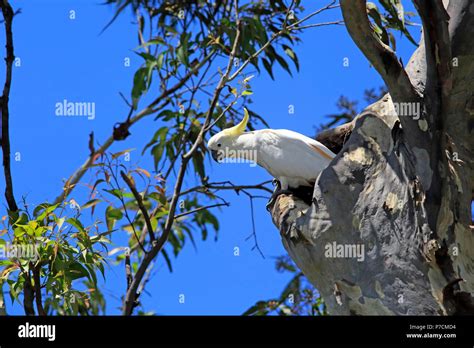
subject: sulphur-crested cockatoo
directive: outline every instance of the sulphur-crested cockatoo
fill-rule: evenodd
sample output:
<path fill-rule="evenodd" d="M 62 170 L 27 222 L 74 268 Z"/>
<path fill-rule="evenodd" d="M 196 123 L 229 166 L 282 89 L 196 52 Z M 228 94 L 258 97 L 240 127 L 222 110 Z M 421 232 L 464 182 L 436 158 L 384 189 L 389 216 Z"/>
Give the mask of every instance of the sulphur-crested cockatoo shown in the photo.
<path fill-rule="evenodd" d="M 224 162 L 229 158 L 235 160 L 236 158 L 254 162 L 268 171 L 279 183 L 276 188 L 268 207 L 278 195 L 303 186 L 312 187 L 321 171 L 326 168 L 335 155 L 325 146 L 319 142 L 296 132 L 284 129 L 267 129 L 245 132 L 249 117 L 248 111 L 244 108 L 244 118 L 240 123 L 233 127 L 225 129 L 211 137 L 207 145 L 214 159 L 219 162 Z"/>

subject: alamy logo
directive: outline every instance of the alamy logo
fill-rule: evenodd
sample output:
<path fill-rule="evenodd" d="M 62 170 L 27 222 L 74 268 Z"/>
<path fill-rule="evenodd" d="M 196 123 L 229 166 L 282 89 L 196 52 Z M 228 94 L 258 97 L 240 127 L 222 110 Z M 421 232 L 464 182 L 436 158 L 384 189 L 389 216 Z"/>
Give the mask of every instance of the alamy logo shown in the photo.
<path fill-rule="evenodd" d="M 325 258 L 356 258 L 358 262 L 363 262 L 365 259 L 365 244 L 339 244 L 335 242 L 325 244 Z"/>
<path fill-rule="evenodd" d="M 411 117 L 415 120 L 421 119 L 420 118 L 421 114 L 421 110 L 420 103 L 418 102 L 394 102 L 393 104 L 396 112 L 399 117 L 402 116 Z"/>
<path fill-rule="evenodd" d="M 7 242 L 0 246 L 0 260 L 5 259 L 28 259 L 34 261 L 38 260 L 39 256 L 39 250 L 38 252 L 39 246 L 36 244 L 14 244 Z"/>
<path fill-rule="evenodd" d="M 56 116 L 69 117 L 78 117 L 83 116 L 88 118 L 89 121 L 95 119 L 95 102 L 71 102 L 65 99 L 61 102 L 57 102 L 55 105 L 55 112 Z"/>
<path fill-rule="evenodd" d="M 18 326 L 18 338 L 46 338 L 50 341 L 55 341 L 55 325 L 43 325 L 29 324 L 27 321 L 26 324 Z"/>
<path fill-rule="evenodd" d="M 257 150 L 251 150 L 241 149 L 237 150 L 225 148 L 225 150 L 221 150 L 218 152 L 216 160 L 220 163 L 249 163 L 250 167 L 255 167 L 257 164 Z"/>

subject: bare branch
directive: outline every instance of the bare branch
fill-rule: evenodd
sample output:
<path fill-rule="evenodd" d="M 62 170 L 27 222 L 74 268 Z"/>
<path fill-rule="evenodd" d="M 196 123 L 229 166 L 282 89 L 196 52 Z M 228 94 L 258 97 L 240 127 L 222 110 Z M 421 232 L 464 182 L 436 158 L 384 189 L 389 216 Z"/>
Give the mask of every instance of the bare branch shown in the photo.
<path fill-rule="evenodd" d="M 290 27 L 294 27 L 293 28 L 298 26 L 302 23 L 305 22 L 315 16 L 327 10 L 337 8 L 341 6 L 335 3 L 337 2 L 334 0 L 328 4 L 321 8 L 309 14 L 302 19 L 292 24 Z"/>
<path fill-rule="evenodd" d="M 204 192 L 207 190 L 212 189 L 217 191 L 222 190 L 233 190 L 237 192 L 245 190 L 254 189 L 262 190 L 272 194 L 272 190 L 264 186 L 265 185 L 271 183 L 271 179 L 266 181 L 259 184 L 251 185 L 236 185 L 229 181 L 223 182 L 209 183 L 191 188 L 180 193 L 180 196 L 188 194 L 194 192 Z"/>
<path fill-rule="evenodd" d="M 225 206 L 229 206 L 230 204 L 226 202 L 227 203 L 219 203 L 211 205 L 205 206 L 200 207 L 183 213 L 177 214 L 175 216 L 175 220 L 182 217 L 192 214 L 193 214 L 200 211 L 205 210 L 216 207 Z"/>
<path fill-rule="evenodd" d="M 301 30 L 305 29 L 318 27 L 332 25 L 339 25 L 344 24 L 344 21 L 342 20 L 337 20 L 339 21 L 334 21 L 317 23 L 305 25 L 297 27 L 294 27 L 294 30 Z"/>
<path fill-rule="evenodd" d="M 265 258 L 264 254 L 259 245 L 257 237 L 255 221 L 254 209 L 253 200 L 256 197 L 249 195 L 250 205 L 251 214 L 252 230 L 252 234 L 248 238 L 253 237 L 254 241 L 254 246 L 252 249 L 252 250 L 257 249 L 257 250 L 262 257 L 263 258 Z"/>
<path fill-rule="evenodd" d="M 6 76 L 2 95 L 0 99 L 1 127 L 1 144 L 3 155 L 3 161 L 5 180 L 5 196 L 9 210 L 14 212 L 19 210 L 14 197 L 13 184 L 10 165 L 10 147 L 9 124 L 9 98 L 12 76 L 12 67 L 14 59 L 14 52 L 12 28 L 12 23 L 14 15 L 13 9 L 7 0 L 0 0 L 0 7 L 3 14 L 6 37 Z"/>

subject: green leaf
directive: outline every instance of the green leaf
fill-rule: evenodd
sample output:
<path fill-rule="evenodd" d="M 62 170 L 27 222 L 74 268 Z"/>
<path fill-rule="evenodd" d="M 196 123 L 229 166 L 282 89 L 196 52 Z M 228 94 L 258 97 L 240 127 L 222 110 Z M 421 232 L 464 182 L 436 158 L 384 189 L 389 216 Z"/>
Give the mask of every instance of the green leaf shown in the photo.
<path fill-rule="evenodd" d="M 202 180 L 203 179 L 204 179 L 206 175 L 205 174 L 204 161 L 204 157 L 202 152 L 200 151 L 196 151 L 192 158 L 192 160 L 194 168 Z"/>
<path fill-rule="evenodd" d="M 171 261 L 168 254 L 165 249 L 162 249 L 162 253 L 169 270 L 172 274 L 173 271 Z"/>
<path fill-rule="evenodd" d="M 114 208 L 110 206 L 109 207 L 107 207 L 111 209 L 107 209 L 107 216 L 110 218 L 117 220 L 119 220 L 123 218 L 123 214 L 121 210 L 119 209 Z"/>
<path fill-rule="evenodd" d="M 156 61 L 156 66 L 159 71 L 162 68 L 164 60 L 164 53 L 161 53 L 158 57 Z"/>
<path fill-rule="evenodd" d="M 65 221 L 69 224 L 74 227 L 79 231 L 81 232 L 85 232 L 85 230 L 82 224 L 78 219 L 74 218 L 69 218 Z"/>
<path fill-rule="evenodd" d="M 142 156 L 146 150 L 151 146 L 157 142 L 165 142 L 167 134 L 168 134 L 169 130 L 169 128 L 167 127 L 161 127 L 156 131 L 154 135 L 150 141 L 144 148 L 142 152 Z"/>
<path fill-rule="evenodd" d="M 34 216 L 36 216 L 36 220 L 40 221 L 44 219 L 50 214 L 57 208 L 59 204 L 57 204 L 51 205 L 47 203 L 42 203 L 44 204 L 40 204 L 34 211 Z M 37 214 L 41 211 L 43 212 L 39 215 L 37 216 Z"/>
<path fill-rule="evenodd" d="M 69 264 L 67 268 L 67 272 L 72 280 L 74 280 L 85 277 L 90 277 L 89 273 L 85 267 L 81 264 L 77 262 L 76 262 Z"/>
<path fill-rule="evenodd" d="M 81 209 L 89 208 L 94 206 L 101 202 L 101 200 L 99 199 L 93 199 L 91 200 L 90 200 L 81 207 Z"/>
<path fill-rule="evenodd" d="M 23 236 L 26 232 L 25 228 L 21 227 L 23 226 L 19 226 L 14 229 L 14 235 L 15 237 L 19 237 Z"/>
<path fill-rule="evenodd" d="M 286 45 L 282 45 L 283 49 L 287 56 L 289 56 L 292 60 L 294 64 L 297 71 L 299 71 L 300 66 L 299 65 L 299 61 L 297 56 L 293 50 L 288 46 Z"/>
<path fill-rule="evenodd" d="M 272 71 L 272 67 L 270 63 L 266 58 L 262 58 L 262 62 L 265 69 L 268 73 L 270 76 L 273 81 L 274 79 L 273 73 Z"/>
<path fill-rule="evenodd" d="M 102 190 L 111 194 L 119 199 L 122 199 L 124 196 L 123 192 L 121 190 L 117 189 L 114 189 L 110 190 L 108 189 L 104 189 Z"/>
<path fill-rule="evenodd" d="M 143 67 L 137 70 L 134 76 L 133 86 L 132 91 L 132 101 L 134 110 L 136 110 L 138 105 L 138 102 L 140 98 L 145 91 L 147 86 L 146 83 L 147 69 Z"/>
<path fill-rule="evenodd" d="M 156 170 L 158 169 L 158 165 L 162 157 L 166 143 L 164 142 L 160 142 L 151 149 L 151 152 L 153 156 L 154 162 L 154 169 Z"/>
<path fill-rule="evenodd" d="M 188 43 L 189 37 L 190 36 L 185 33 L 183 33 L 180 38 L 180 43 L 177 49 L 176 54 L 177 57 L 179 62 L 186 66 L 190 65 L 189 64 L 188 49 Z"/>
<path fill-rule="evenodd" d="M 130 149 L 126 149 L 113 154 L 112 155 L 112 159 L 115 159 L 125 154 L 129 153 L 134 150 L 136 149 L 132 148 L 128 148 Z"/>
<path fill-rule="evenodd" d="M 143 48 L 152 45 L 157 45 L 164 44 L 166 43 L 164 39 L 160 37 L 156 37 L 146 42 L 143 45 L 139 46 L 139 47 Z"/>
<path fill-rule="evenodd" d="M 268 306 L 266 301 L 258 301 L 256 304 L 251 307 L 246 311 L 242 314 L 242 316 L 259 315 L 265 315 L 268 311 Z"/>
<path fill-rule="evenodd" d="M 111 206 L 106 207 L 106 222 L 108 230 L 112 230 L 115 224 L 115 221 L 118 220 L 122 219 L 123 215 L 122 211 Z"/>
<path fill-rule="evenodd" d="M 292 76 L 292 74 L 288 64 L 283 57 L 275 53 L 275 57 L 278 62 L 284 69 L 285 70 Z"/>

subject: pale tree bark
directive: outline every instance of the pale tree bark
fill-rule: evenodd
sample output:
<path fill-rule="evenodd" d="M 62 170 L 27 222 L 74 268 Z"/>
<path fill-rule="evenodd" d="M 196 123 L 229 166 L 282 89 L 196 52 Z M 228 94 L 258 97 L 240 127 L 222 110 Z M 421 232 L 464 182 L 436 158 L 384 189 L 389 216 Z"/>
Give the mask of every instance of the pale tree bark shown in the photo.
<path fill-rule="evenodd" d="M 283 244 L 291 257 L 321 294 L 327 305 L 329 314 L 350 315 L 445 315 L 474 313 L 474 232 L 472 228 L 471 204 L 473 188 L 474 64 L 474 2 L 467 0 L 445 1 L 414 1 L 423 24 L 423 39 L 405 69 L 392 51 L 372 35 L 365 8 L 365 0 L 341 0 L 341 6 L 347 29 L 353 40 L 385 81 L 390 94 L 365 109 L 352 123 L 321 134 L 319 140 L 339 153 L 321 174 L 314 188 L 313 203 L 309 206 L 294 195 L 280 196 L 271 210 L 273 220 L 281 234 Z M 420 106 L 420 114 L 401 115 L 401 109 L 410 106 Z M 363 259 L 346 254 L 351 246 L 363 248 Z M 333 251 L 342 246 L 347 252 L 338 256 L 328 254 L 329 245 Z"/>

